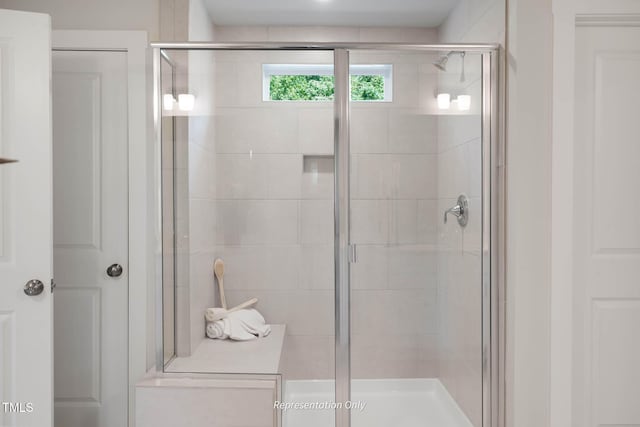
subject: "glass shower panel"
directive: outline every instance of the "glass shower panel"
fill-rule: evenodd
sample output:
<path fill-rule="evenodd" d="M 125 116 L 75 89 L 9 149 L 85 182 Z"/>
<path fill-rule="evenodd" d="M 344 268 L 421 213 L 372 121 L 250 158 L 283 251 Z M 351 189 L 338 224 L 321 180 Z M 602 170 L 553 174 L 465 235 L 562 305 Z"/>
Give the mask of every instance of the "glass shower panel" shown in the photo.
<path fill-rule="evenodd" d="M 422 427 L 481 426 L 482 395 L 481 152 L 481 55 L 458 52 L 381 51 L 350 51 L 351 85 L 350 142 L 351 161 L 350 184 L 351 244 L 356 246 L 356 262 L 351 265 L 351 392 L 353 401 L 366 403 L 365 409 L 352 410 L 352 426 L 399 425 Z M 461 194 L 468 202 L 468 224 L 460 226 L 453 209 L 444 223 L 444 211 L 455 206 Z"/>
<path fill-rule="evenodd" d="M 168 363 L 175 353 L 175 294 L 176 290 L 175 277 L 175 261 L 176 254 L 174 238 L 174 186 L 174 179 L 175 175 L 174 164 L 175 116 L 165 115 L 161 118 L 162 150 L 162 185 L 163 191 L 162 198 L 165 202 L 162 207 L 163 232 L 163 260 L 162 264 L 163 302 L 163 364 Z M 165 77 L 162 82 L 162 93 L 174 95 L 174 86 L 175 80 L 172 62 L 166 58 L 161 58 L 161 74 Z"/>
<path fill-rule="evenodd" d="M 171 50 L 162 51 L 175 64 L 174 91 L 162 94 L 162 115 L 174 119 L 174 145 L 167 155 L 173 158 L 175 177 L 173 181 L 173 203 L 175 238 L 175 355 L 165 366 L 166 372 L 191 372 L 283 375 L 284 401 L 334 401 L 334 268 L 333 245 L 334 228 L 333 117 L 333 52 L 324 51 Z M 228 333 L 223 324 L 213 327 L 204 321 L 207 308 L 223 306 L 219 291 L 220 281 L 224 284 L 226 304 L 230 308 L 254 298 L 259 300 L 254 307 L 270 327 L 269 335 L 243 342 L 233 333 L 229 340 L 211 339 L 216 333 Z M 326 409 L 315 411 L 287 411 L 283 414 L 285 425 L 305 425 L 304 416 L 320 416 L 324 427 L 333 425 L 333 412 Z M 223 281 L 214 278 L 214 263 L 220 259 L 224 266 Z M 172 77 L 163 69 L 162 82 Z"/>

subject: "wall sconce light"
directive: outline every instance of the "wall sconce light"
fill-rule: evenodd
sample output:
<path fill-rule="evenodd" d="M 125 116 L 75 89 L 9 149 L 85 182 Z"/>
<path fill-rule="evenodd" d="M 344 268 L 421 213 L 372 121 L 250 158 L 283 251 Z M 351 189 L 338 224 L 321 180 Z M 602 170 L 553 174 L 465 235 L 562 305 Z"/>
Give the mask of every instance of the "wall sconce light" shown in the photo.
<path fill-rule="evenodd" d="M 181 111 L 191 111 L 194 109 L 195 101 L 195 96 L 191 94 L 179 94 L 178 97 L 178 106 Z"/>
<path fill-rule="evenodd" d="M 458 110 L 461 111 L 469 111 L 471 107 L 471 96 L 469 95 L 459 95 L 457 98 Z"/>
<path fill-rule="evenodd" d="M 439 110 L 448 110 L 451 106 L 452 103 L 456 103 L 458 111 L 469 111 L 471 107 L 471 95 L 458 95 L 454 100 L 449 93 L 438 93 L 437 96 L 437 102 Z"/>
<path fill-rule="evenodd" d="M 163 97 L 163 106 L 164 110 L 168 111 L 172 111 L 174 107 L 174 105 L 176 101 L 172 94 L 164 94 Z"/>
<path fill-rule="evenodd" d="M 442 110 L 447 110 L 450 108 L 451 100 L 451 95 L 447 93 L 441 93 L 437 95 L 437 100 L 438 108 Z"/>

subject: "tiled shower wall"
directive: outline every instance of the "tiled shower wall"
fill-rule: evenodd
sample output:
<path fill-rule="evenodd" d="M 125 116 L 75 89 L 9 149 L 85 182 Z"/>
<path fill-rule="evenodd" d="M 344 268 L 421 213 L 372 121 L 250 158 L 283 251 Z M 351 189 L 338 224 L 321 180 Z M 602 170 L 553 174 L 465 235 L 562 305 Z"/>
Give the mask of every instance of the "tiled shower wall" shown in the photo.
<path fill-rule="evenodd" d="M 237 304 L 253 296 L 261 299 L 258 307 L 269 323 L 287 324 L 283 365 L 288 378 L 332 378 L 334 366 L 333 255 L 333 108 L 332 103 L 262 102 L 262 63 L 332 63 L 332 54 L 320 52 L 216 52 L 215 57 L 214 132 L 201 147 L 191 142 L 193 148 L 206 150 L 212 176 L 202 175 L 210 197 L 201 213 L 213 219 L 215 228 L 202 230 L 202 236 L 215 235 L 213 252 L 202 251 L 202 264 L 210 266 L 215 256 L 226 260 L 225 282 L 229 304 Z M 355 377 L 422 377 L 435 375 L 436 312 L 435 257 L 437 209 L 436 119 L 433 113 L 434 69 L 430 64 L 434 58 L 425 55 L 353 54 L 353 63 L 394 63 L 394 101 L 390 103 L 355 103 L 352 110 L 353 194 L 353 239 L 360 246 L 353 274 L 353 372 Z M 212 288 L 213 278 L 209 268 L 202 276 L 191 276 L 192 294 L 197 287 Z M 191 236 L 199 235 L 191 222 Z M 217 28 L 218 34 L 226 34 L 224 29 Z"/>

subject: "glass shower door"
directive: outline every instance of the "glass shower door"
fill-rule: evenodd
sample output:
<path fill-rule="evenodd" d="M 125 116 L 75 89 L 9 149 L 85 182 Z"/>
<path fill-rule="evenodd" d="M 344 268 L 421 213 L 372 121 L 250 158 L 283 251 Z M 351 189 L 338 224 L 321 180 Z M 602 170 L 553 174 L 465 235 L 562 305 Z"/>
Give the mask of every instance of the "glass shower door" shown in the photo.
<path fill-rule="evenodd" d="M 481 55 L 462 52 L 387 51 L 351 50 L 350 55 L 351 92 L 350 117 L 350 244 L 354 246 L 355 260 L 351 265 L 351 416 L 353 427 L 398 425 L 414 427 L 482 426 L 482 203 L 481 199 L 482 167 L 482 84 Z M 460 195 L 464 205 L 455 210 Z"/>
<path fill-rule="evenodd" d="M 176 373 L 209 373 L 277 378 L 283 389 L 277 391 L 279 401 L 317 405 L 318 409 L 285 407 L 281 413 L 284 426 L 334 425 L 334 412 L 325 403 L 335 401 L 334 325 L 334 210 L 333 55 L 332 51 L 163 49 L 163 66 L 161 70 L 163 155 L 166 178 L 163 183 L 165 276 L 164 284 L 164 371 Z M 238 324 L 226 331 L 225 325 L 204 318 L 209 308 L 224 306 L 219 286 L 223 282 L 228 309 L 257 297 L 254 306 L 271 330 L 268 335 L 245 341 L 246 335 L 237 338 Z M 214 272 L 214 265 L 224 264 L 222 280 Z M 232 323 L 233 313 L 223 320 Z"/>

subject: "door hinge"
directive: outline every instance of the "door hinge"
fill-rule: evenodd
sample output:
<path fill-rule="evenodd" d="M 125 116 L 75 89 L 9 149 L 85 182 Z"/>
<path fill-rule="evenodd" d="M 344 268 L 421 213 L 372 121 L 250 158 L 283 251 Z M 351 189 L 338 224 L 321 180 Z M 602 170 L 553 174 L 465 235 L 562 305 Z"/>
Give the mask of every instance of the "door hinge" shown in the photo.
<path fill-rule="evenodd" d="M 51 293 L 55 292 L 54 291 L 55 286 L 56 288 L 56 284 L 53 278 L 52 277 L 50 286 L 51 288 Z"/>

